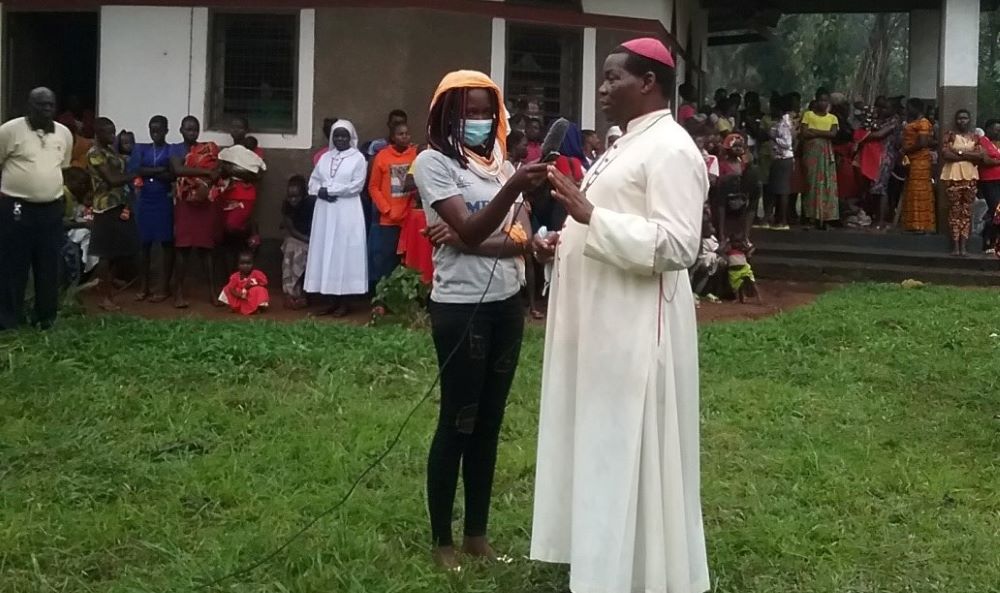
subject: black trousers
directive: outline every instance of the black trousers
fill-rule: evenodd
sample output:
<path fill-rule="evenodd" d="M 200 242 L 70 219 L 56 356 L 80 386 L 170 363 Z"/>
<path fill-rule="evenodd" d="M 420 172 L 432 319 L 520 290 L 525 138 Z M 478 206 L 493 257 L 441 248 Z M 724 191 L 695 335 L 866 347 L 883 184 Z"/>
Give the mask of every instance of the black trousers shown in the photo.
<path fill-rule="evenodd" d="M 54 323 L 57 314 L 59 289 L 59 266 L 61 251 L 65 238 L 63 224 L 64 205 L 61 199 L 49 203 L 37 204 L 2 195 L 0 199 L 0 329 L 14 329 L 22 322 L 25 293 L 29 271 L 33 273 L 35 294 L 34 298 L 35 312 L 33 321 L 45 329 Z"/>
<path fill-rule="evenodd" d="M 497 458 L 498 441 L 508 396 L 517 367 L 524 328 L 524 314 L 519 296 L 507 300 L 482 304 L 472 319 L 475 304 L 451 304 L 430 302 L 433 339 L 442 371 L 440 414 L 428 461 L 428 502 L 434 546 L 448 546 L 453 544 L 451 527 L 454 502 L 460 465 L 462 470 L 465 500 L 464 536 L 486 536 L 493 482 Z M 445 361 L 453 351 L 452 359 L 445 366 Z"/>

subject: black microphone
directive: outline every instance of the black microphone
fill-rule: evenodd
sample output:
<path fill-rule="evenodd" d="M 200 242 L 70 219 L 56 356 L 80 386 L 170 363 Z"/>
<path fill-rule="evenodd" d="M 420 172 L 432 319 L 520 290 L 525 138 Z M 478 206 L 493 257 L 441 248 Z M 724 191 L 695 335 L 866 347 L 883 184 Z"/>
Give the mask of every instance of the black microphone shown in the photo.
<path fill-rule="evenodd" d="M 540 162 L 545 163 L 553 162 L 561 155 L 559 151 L 567 135 L 570 125 L 570 121 L 564 118 L 560 118 L 552 123 L 547 133 L 541 146 L 541 153 L 542 157 Z"/>

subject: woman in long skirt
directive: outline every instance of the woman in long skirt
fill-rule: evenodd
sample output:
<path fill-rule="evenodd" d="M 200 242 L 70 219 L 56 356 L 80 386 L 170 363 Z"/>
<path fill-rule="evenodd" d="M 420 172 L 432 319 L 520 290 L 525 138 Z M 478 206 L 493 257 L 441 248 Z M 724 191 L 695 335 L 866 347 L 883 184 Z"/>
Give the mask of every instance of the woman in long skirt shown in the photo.
<path fill-rule="evenodd" d="M 348 314 L 347 304 L 341 296 L 363 294 L 368 290 L 367 250 L 364 217 L 360 196 L 366 180 L 367 166 L 364 156 L 357 150 L 358 136 L 352 124 L 346 120 L 338 120 L 333 126 L 330 137 L 330 150 L 322 156 L 314 169 L 309 182 L 309 193 L 317 198 L 313 220 L 304 287 L 306 292 L 337 296 L 328 313 L 339 317 Z"/>
<path fill-rule="evenodd" d="M 802 127 L 802 136 L 805 142 L 803 154 L 806 188 L 803 203 L 803 211 L 805 216 L 816 223 L 817 227 L 823 229 L 828 222 L 839 220 L 839 204 L 837 180 L 832 141 L 837 136 L 838 122 L 837 117 L 829 113 L 829 103 L 824 99 L 819 99 L 814 102 L 814 109 L 803 116 Z"/>
<path fill-rule="evenodd" d="M 934 134 L 933 125 L 925 116 L 926 109 L 923 101 L 912 97 L 907 103 L 907 123 L 903 131 L 902 150 L 909 163 L 908 172 L 901 208 L 902 226 L 904 230 L 925 233 L 933 232 L 936 228 L 935 193 L 932 180 L 933 174 L 933 163 L 931 149 L 934 143 Z"/>

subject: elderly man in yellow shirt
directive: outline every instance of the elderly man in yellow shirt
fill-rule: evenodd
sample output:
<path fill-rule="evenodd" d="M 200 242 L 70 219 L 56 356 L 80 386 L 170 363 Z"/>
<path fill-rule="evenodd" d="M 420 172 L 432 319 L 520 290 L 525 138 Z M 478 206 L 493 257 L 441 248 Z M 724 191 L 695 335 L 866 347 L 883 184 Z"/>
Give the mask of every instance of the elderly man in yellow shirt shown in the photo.
<path fill-rule="evenodd" d="M 34 273 L 35 307 L 33 322 L 43 329 L 51 328 L 56 318 L 58 302 L 58 270 L 61 247 L 64 241 L 63 222 L 63 169 L 70 165 L 74 138 L 69 129 L 55 121 L 56 95 L 48 88 L 37 88 L 30 93 L 28 115 L 7 122 L 0 126 L 0 165 L 2 172 L 0 183 L 0 330 L 16 328 L 22 321 L 23 305 L 29 270 Z"/>

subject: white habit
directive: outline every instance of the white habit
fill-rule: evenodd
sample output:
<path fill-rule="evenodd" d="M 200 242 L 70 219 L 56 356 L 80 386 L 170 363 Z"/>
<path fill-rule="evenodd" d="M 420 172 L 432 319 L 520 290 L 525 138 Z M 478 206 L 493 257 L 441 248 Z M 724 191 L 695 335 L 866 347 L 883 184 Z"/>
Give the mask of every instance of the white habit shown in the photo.
<path fill-rule="evenodd" d="M 688 135 L 664 109 L 630 121 L 627 132 L 589 171 L 582 185 L 595 208 L 589 227 L 568 219 L 557 250 L 546 336 L 531 558 L 547 562 L 571 564 L 572 593 L 702 593 L 710 588 L 700 500 L 698 344 L 694 302 L 687 270 L 696 261 L 701 239 L 702 209 L 709 186 L 703 158 Z"/>
<path fill-rule="evenodd" d="M 367 243 L 364 216 L 360 195 L 366 181 L 367 165 L 365 158 L 357 149 L 357 135 L 349 121 L 338 120 L 331 131 L 331 147 L 318 162 L 309 180 L 308 189 L 310 196 L 316 196 L 321 188 L 326 188 L 329 195 L 338 197 L 335 203 L 317 199 L 312 223 L 304 286 L 305 292 L 329 295 L 353 295 L 366 293 L 368 288 Z M 351 133 L 352 146 L 343 152 L 332 146 L 332 132 L 341 128 L 347 129 Z"/>

